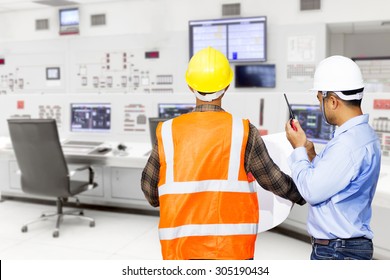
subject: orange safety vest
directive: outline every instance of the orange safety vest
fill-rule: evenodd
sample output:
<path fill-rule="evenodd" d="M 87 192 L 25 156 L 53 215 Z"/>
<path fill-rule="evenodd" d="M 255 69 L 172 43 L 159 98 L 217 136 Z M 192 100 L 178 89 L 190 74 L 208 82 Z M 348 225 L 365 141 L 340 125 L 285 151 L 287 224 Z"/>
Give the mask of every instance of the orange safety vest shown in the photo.
<path fill-rule="evenodd" d="M 163 259 L 246 259 L 253 258 L 259 218 L 258 200 L 254 185 L 250 183 L 244 168 L 244 160 L 249 130 L 249 121 L 235 118 L 227 112 L 214 112 L 192 112 L 159 124 L 156 131 L 157 135 L 160 163 L 160 170 L 158 187 L 160 206 L 160 213 L 159 234 L 162 250 Z"/>

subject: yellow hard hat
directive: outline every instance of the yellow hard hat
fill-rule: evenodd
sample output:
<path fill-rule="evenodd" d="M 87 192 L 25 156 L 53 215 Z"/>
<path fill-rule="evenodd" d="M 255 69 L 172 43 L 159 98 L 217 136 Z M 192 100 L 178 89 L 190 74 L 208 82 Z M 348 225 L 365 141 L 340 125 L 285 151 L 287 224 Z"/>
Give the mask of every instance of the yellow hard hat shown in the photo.
<path fill-rule="evenodd" d="M 225 55 L 210 46 L 199 51 L 193 56 L 189 62 L 186 74 L 186 82 L 191 88 L 199 92 L 206 93 L 213 93 L 224 89 L 230 84 L 233 78 L 233 72 Z"/>

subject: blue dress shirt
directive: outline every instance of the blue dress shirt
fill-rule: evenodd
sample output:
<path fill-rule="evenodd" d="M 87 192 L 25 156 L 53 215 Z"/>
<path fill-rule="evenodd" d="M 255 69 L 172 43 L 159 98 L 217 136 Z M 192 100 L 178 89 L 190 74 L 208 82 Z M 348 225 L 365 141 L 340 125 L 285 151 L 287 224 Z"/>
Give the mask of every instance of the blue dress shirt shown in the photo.
<path fill-rule="evenodd" d="M 310 162 L 304 147 L 296 148 L 289 158 L 289 164 L 292 171 L 292 177 L 297 186 L 299 191 L 308 204 L 309 210 L 307 224 L 307 229 L 310 235 L 316 238 L 321 239 L 364 237 L 372 239 L 373 235 L 370 226 L 372 212 L 371 205 L 375 192 L 380 170 L 381 157 L 380 142 L 375 132 L 368 123 L 368 115 L 360 115 L 349 120 L 336 129 L 333 139 L 329 141 L 321 153 Z"/>

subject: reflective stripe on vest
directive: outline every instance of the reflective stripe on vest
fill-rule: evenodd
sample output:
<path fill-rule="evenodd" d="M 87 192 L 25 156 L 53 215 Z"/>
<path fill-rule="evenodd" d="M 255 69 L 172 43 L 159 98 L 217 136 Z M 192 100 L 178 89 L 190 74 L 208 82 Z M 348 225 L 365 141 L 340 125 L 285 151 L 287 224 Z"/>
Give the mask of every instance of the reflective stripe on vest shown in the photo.
<path fill-rule="evenodd" d="M 170 194 L 180 194 L 201 192 L 210 191 L 236 192 L 247 192 L 251 193 L 256 191 L 253 184 L 249 184 L 249 187 L 247 182 L 236 182 L 232 183 L 232 181 L 210 180 L 205 181 L 193 182 L 188 182 L 182 183 L 184 182 L 175 183 L 177 182 L 172 182 L 168 185 L 166 184 L 158 188 L 159 196 Z"/>
<path fill-rule="evenodd" d="M 181 226 L 173 228 L 164 228 L 159 230 L 159 235 L 161 240 L 171 240 L 177 238 L 189 236 L 210 236 L 217 235 L 215 236 L 234 235 L 243 235 L 252 234 L 257 231 L 258 224 L 206 224 L 204 225 L 189 225 Z"/>

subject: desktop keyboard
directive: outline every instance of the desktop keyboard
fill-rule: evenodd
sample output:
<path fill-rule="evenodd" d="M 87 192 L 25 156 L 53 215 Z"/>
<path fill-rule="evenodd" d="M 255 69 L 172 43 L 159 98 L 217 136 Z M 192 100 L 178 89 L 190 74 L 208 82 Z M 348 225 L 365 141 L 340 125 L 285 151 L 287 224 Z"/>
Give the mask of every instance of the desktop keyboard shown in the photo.
<path fill-rule="evenodd" d="M 75 147 L 63 146 L 62 149 L 65 154 L 86 154 L 92 151 L 94 149 L 91 147 L 88 148 L 84 147 Z"/>
<path fill-rule="evenodd" d="M 95 147 L 100 145 L 104 143 L 102 142 L 96 142 L 88 141 L 74 140 L 70 140 L 65 142 L 61 145 L 66 146 L 90 146 Z"/>

